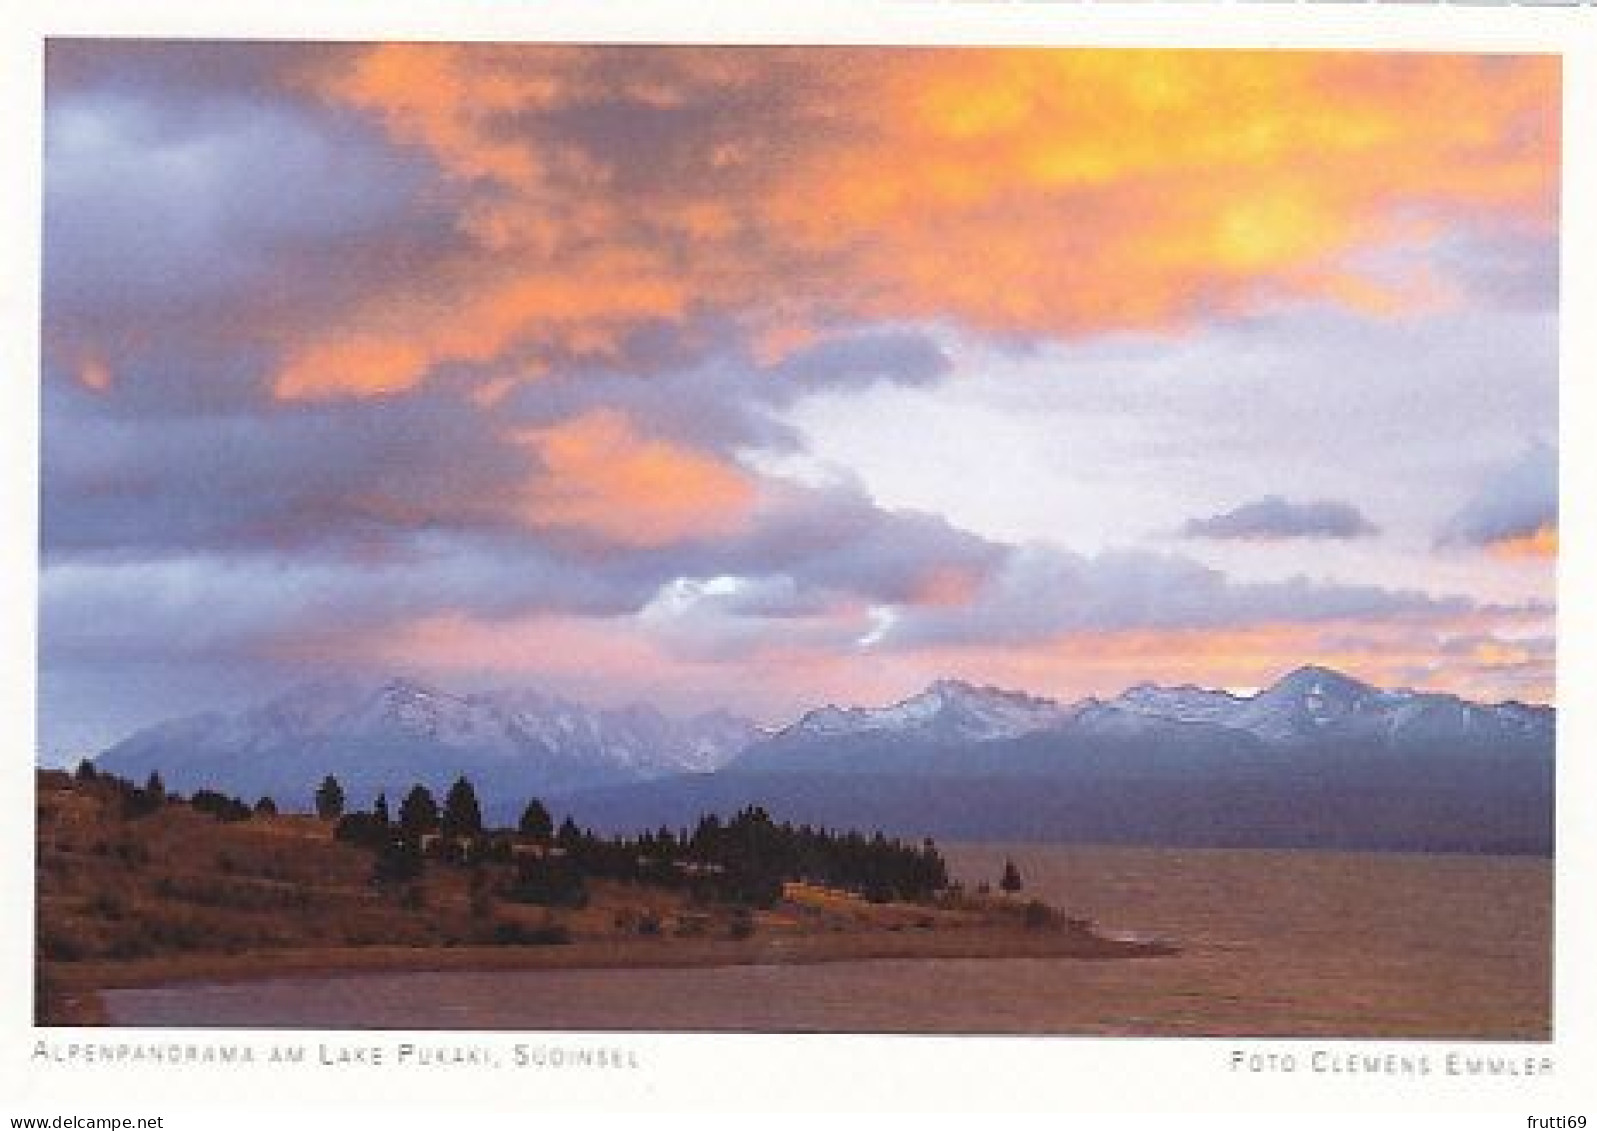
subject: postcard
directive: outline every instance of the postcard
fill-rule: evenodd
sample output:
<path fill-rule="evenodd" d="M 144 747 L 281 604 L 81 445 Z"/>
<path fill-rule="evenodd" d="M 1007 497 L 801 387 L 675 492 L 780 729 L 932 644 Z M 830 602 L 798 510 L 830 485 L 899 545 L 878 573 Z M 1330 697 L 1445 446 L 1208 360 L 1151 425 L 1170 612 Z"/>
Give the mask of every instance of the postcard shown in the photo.
<path fill-rule="evenodd" d="M 86 3 L 20 17 L 6 49 L 25 123 L 8 142 L 20 261 L 12 272 L 7 549 L 18 579 L 6 679 L 15 924 L 7 940 L 7 1101 L 14 1126 L 124 1126 L 239 1106 L 245 1119 L 357 1109 L 396 1127 L 429 1113 L 574 1107 L 1202 1112 L 1379 1110 L 1484 1121 L 1584 1118 L 1591 1069 L 1590 767 L 1581 764 L 1588 613 L 1579 594 L 1584 457 L 1562 443 L 1589 415 L 1592 57 L 1588 11 L 1249 5 L 1144 7 L 874 5 L 691 16 L 662 4 L 324 12 L 305 5 L 246 6 L 230 17 L 175 2 L 133 15 Z"/>

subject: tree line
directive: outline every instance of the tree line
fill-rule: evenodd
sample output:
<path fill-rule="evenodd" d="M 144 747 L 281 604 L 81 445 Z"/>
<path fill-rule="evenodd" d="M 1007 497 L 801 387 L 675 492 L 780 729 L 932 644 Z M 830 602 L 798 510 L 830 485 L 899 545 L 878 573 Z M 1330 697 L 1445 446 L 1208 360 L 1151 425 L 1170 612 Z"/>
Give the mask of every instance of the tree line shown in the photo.
<path fill-rule="evenodd" d="M 926 899 L 950 886 L 947 864 L 930 838 L 917 844 L 887 837 L 774 821 L 763 808 L 751 805 L 726 820 L 707 813 L 690 830 L 665 828 L 635 836 L 604 836 L 577 826 L 569 815 L 556 827 L 548 809 L 538 798 L 528 801 L 515 828 L 486 828 L 474 787 L 464 775 L 453 782 L 441 806 L 426 785 L 413 785 L 392 813 L 386 794 L 379 794 L 370 810 L 346 811 L 344 791 L 331 774 L 316 791 L 317 813 L 334 822 L 337 838 L 375 849 L 374 879 L 385 883 L 418 877 L 425 858 L 458 864 L 497 862 L 517 865 L 510 897 L 551 906 L 579 906 L 586 901 L 586 881 L 599 878 L 681 889 L 702 899 L 768 907 L 780 899 L 784 882 L 801 881 L 846 890 L 877 902 Z"/>
<path fill-rule="evenodd" d="M 713 812 L 700 817 L 690 830 L 666 828 L 631 836 L 604 836 L 578 826 L 568 815 L 557 827 L 548 808 L 537 798 L 528 800 L 514 829 L 487 827 L 473 784 L 462 774 L 447 791 L 441 806 L 426 785 L 414 784 L 393 812 L 385 793 L 379 793 L 369 810 L 349 810 L 347 794 L 335 776 L 329 773 L 313 793 L 315 815 L 334 824 L 335 838 L 373 850 L 373 881 L 381 885 L 406 883 L 421 876 L 426 859 L 457 865 L 494 863 L 514 865 L 514 877 L 504 894 L 521 902 L 578 908 L 587 902 L 587 881 L 598 878 L 680 889 L 701 900 L 767 907 L 780 900 L 785 882 L 804 882 L 844 890 L 875 902 L 927 900 L 951 886 L 947 865 L 931 838 L 915 843 L 885 836 L 774 821 L 764 808 L 750 805 L 725 820 Z M 167 790 L 158 772 L 152 772 L 142 787 L 98 769 L 85 759 L 75 772 L 79 782 L 96 783 L 114 792 L 124 818 L 135 819 L 185 799 Z M 279 812 L 275 800 L 265 795 L 252 804 L 211 789 L 199 789 L 186 800 L 191 807 L 228 823 Z M 1000 888 L 1011 894 L 1022 886 L 1014 864 L 1007 860 Z"/>
<path fill-rule="evenodd" d="M 196 791 L 186 799 L 180 794 L 168 790 L 158 771 L 151 771 L 142 786 L 132 781 L 99 769 L 89 759 L 82 759 L 73 774 L 78 783 L 97 786 L 107 791 L 115 798 L 121 816 L 126 819 L 137 819 L 155 813 L 168 804 L 186 804 L 198 811 L 208 813 L 219 821 L 228 822 L 246 821 L 256 816 L 274 816 L 279 812 L 275 799 L 264 795 L 251 804 L 238 797 L 205 788 Z"/>

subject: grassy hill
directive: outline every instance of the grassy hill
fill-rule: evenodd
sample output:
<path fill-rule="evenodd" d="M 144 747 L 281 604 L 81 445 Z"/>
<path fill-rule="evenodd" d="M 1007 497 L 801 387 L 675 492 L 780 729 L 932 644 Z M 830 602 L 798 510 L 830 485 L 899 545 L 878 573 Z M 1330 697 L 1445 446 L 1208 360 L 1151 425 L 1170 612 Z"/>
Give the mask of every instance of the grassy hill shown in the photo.
<path fill-rule="evenodd" d="M 131 805 L 129 784 L 106 778 L 85 781 L 57 771 L 38 774 L 37 1019 L 43 1025 L 99 1022 L 93 989 L 119 985 L 334 969 L 476 968 L 708 964 L 913 955 L 1060 952 L 1107 958 L 1120 952 L 1042 905 L 950 891 L 926 901 L 867 900 L 848 892 L 792 881 L 765 907 L 707 898 L 690 888 L 592 877 L 578 905 L 540 906 L 517 898 L 515 863 L 480 861 L 469 866 L 428 859 L 416 876 L 396 884 L 375 879 L 373 850 L 335 838 L 333 822 L 309 816 L 234 812 L 229 820 L 171 798 Z"/>

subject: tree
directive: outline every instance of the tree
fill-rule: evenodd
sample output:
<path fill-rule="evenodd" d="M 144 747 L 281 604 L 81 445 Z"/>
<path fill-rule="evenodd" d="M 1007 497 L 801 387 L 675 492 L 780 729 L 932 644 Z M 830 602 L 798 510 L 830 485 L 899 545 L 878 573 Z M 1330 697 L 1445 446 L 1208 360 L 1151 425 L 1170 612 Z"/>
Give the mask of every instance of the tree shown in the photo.
<path fill-rule="evenodd" d="M 144 790 L 154 805 L 160 805 L 166 799 L 166 791 L 163 780 L 157 771 L 152 770 L 147 779 Z"/>
<path fill-rule="evenodd" d="M 391 823 L 391 817 L 385 793 L 380 792 L 374 803 L 372 815 L 374 820 L 380 827 L 387 828 Z"/>
<path fill-rule="evenodd" d="M 315 793 L 315 806 L 317 814 L 322 820 L 335 820 L 343 815 L 346 800 L 343 788 L 334 776 L 329 774 Z"/>
<path fill-rule="evenodd" d="M 141 789 L 125 782 L 117 782 L 120 813 L 124 819 L 137 819 L 151 815 L 161 808 L 164 802 L 164 792 L 156 793 L 147 788 Z M 152 774 L 156 786 L 160 785 L 159 778 Z"/>
<path fill-rule="evenodd" d="M 407 838 L 418 838 L 424 834 L 437 831 L 440 819 L 437 804 L 430 792 L 424 785 L 416 784 L 402 801 L 399 812 L 400 829 Z"/>
<path fill-rule="evenodd" d="M 588 903 L 588 895 L 583 871 L 568 857 L 530 857 L 519 862 L 515 879 L 506 892 L 507 898 L 519 902 L 551 907 L 583 908 Z"/>
<path fill-rule="evenodd" d="M 534 798 L 528 802 L 520 819 L 518 830 L 521 835 L 536 841 L 547 841 L 552 837 L 554 827 L 550 813 L 538 799 Z"/>
<path fill-rule="evenodd" d="M 381 887 L 406 883 L 421 876 L 424 866 L 421 854 L 415 843 L 402 836 L 389 835 L 380 842 L 373 865 L 371 881 Z"/>
<path fill-rule="evenodd" d="M 254 809 L 256 815 L 264 817 L 277 816 L 279 811 L 274 799 L 269 796 L 261 796 L 256 803 Z"/>
<path fill-rule="evenodd" d="M 583 838 L 581 831 L 575 823 L 572 817 L 568 815 L 562 822 L 557 834 L 557 841 L 561 847 L 570 850 L 579 846 Z"/>
<path fill-rule="evenodd" d="M 1006 859 L 1004 868 L 999 886 L 1002 891 L 1011 895 L 1019 892 L 1023 886 L 1022 880 L 1018 869 L 1013 860 Z"/>
<path fill-rule="evenodd" d="M 228 822 L 246 820 L 253 814 L 251 808 L 239 799 L 228 796 L 214 790 L 202 789 L 195 792 L 190 801 L 191 807 L 197 811 L 208 813 L 220 821 Z"/>
<path fill-rule="evenodd" d="M 333 835 L 336 840 L 369 847 L 379 847 L 393 839 L 393 833 L 388 826 L 379 825 L 372 814 L 360 811 L 343 814 L 335 824 Z"/>
<path fill-rule="evenodd" d="M 97 779 L 98 773 L 92 761 L 88 758 L 83 758 L 79 763 L 76 770 L 76 779 L 81 782 L 91 782 Z"/>
<path fill-rule="evenodd" d="M 1023 912 L 1023 922 L 1026 929 L 1039 930 L 1053 926 L 1057 918 L 1053 909 L 1038 899 L 1031 899 L 1025 904 Z"/>
<path fill-rule="evenodd" d="M 441 831 L 447 837 L 474 837 L 482 832 L 483 825 L 481 811 L 474 789 L 468 779 L 463 774 L 455 782 L 447 793 L 441 820 Z"/>

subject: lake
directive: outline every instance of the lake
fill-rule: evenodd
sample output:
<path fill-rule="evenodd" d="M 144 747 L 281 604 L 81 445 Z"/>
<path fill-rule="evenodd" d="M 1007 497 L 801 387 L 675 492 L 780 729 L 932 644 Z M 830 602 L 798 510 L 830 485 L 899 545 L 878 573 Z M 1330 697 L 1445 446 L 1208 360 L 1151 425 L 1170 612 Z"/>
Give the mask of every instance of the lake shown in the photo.
<path fill-rule="evenodd" d="M 1020 845 L 953 845 L 942 850 L 966 885 L 997 881 L 1006 857 L 1016 861 L 1028 894 L 1095 920 L 1102 930 L 1168 936 L 1184 949 L 1176 956 L 1120 961 L 1065 959 L 935 959 L 670 969 L 355 974 L 105 991 L 111 1023 L 129 1026 L 979 1033 L 1130 1035 L 1384 1037 L 1490 1040 L 1547 1039 L 1550 1035 L 1553 862 L 1545 858 Z"/>

